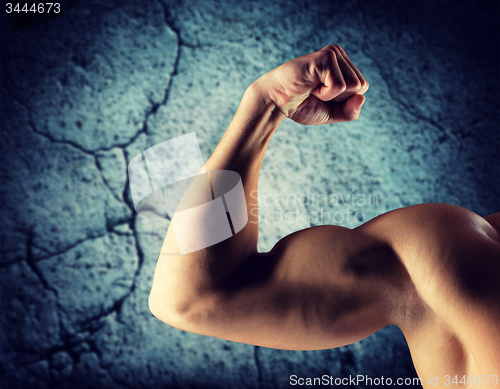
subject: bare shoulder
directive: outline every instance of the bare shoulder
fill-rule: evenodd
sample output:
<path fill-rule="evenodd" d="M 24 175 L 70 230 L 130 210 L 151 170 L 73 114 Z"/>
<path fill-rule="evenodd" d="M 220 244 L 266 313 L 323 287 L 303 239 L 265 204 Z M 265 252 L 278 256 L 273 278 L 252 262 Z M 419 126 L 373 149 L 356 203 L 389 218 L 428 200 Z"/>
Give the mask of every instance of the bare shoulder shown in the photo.
<path fill-rule="evenodd" d="M 496 230 L 488 220 L 467 209 L 447 204 L 422 204 L 393 211 L 372 220 L 360 227 L 373 234 L 383 235 L 400 257 L 424 299 L 428 299 L 431 304 L 436 294 L 444 296 L 444 288 L 454 295 L 454 298 L 463 298 L 480 305 L 500 302 L 500 232 Z"/>
<path fill-rule="evenodd" d="M 476 363 L 483 366 L 500 366 L 500 360 L 494 351 L 500 348 L 500 233 L 495 227 L 496 217 L 482 217 L 471 211 L 457 206 L 444 204 L 423 204 L 389 212 L 359 227 L 369 233 L 383 236 L 389 241 L 409 273 L 419 298 L 430 314 L 434 323 L 439 322 L 441 329 L 446 327 L 446 331 L 456 337 L 465 349 L 473 355 Z"/>

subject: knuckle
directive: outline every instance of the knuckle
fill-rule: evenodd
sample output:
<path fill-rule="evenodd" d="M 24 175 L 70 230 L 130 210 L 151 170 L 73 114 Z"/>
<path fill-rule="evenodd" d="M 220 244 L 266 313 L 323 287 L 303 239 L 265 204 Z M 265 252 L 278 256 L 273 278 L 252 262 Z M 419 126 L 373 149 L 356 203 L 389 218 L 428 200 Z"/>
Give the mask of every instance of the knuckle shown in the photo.
<path fill-rule="evenodd" d="M 329 49 L 331 51 L 335 51 L 339 50 L 340 46 L 336 44 L 331 44 L 325 47 L 325 48 Z"/>
<path fill-rule="evenodd" d="M 361 82 L 361 86 L 359 90 L 358 90 L 360 93 L 364 93 L 368 90 L 369 86 L 369 84 L 366 80 L 362 79 Z"/>
<path fill-rule="evenodd" d="M 328 56 L 332 61 L 336 61 L 337 56 L 335 52 L 336 51 L 330 50 L 328 50 L 324 52 L 326 56 Z"/>
<path fill-rule="evenodd" d="M 340 45 L 336 44 L 334 44 L 333 47 L 338 51 L 340 55 L 344 56 L 345 55 L 345 51 Z"/>
<path fill-rule="evenodd" d="M 336 60 L 335 54 L 333 51 L 329 50 L 320 50 L 315 57 L 315 62 L 319 64 L 328 64 Z"/>
<path fill-rule="evenodd" d="M 353 81 L 349 89 L 356 92 L 360 90 L 362 86 L 362 84 L 360 80 L 355 80 L 357 81 Z"/>

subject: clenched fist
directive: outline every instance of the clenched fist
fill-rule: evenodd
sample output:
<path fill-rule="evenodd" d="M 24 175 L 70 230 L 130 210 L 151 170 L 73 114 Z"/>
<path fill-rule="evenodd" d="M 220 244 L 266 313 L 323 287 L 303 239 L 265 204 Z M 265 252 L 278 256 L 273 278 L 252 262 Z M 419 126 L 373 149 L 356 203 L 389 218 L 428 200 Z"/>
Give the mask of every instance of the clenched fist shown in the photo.
<path fill-rule="evenodd" d="M 260 90 L 264 91 L 270 99 L 283 114 L 295 121 L 304 125 L 322 124 L 356 120 L 359 116 L 361 107 L 365 100 L 364 93 L 368 90 L 369 84 L 339 45 L 329 45 L 314 53 L 296 58 L 265 74 L 256 81 Z"/>

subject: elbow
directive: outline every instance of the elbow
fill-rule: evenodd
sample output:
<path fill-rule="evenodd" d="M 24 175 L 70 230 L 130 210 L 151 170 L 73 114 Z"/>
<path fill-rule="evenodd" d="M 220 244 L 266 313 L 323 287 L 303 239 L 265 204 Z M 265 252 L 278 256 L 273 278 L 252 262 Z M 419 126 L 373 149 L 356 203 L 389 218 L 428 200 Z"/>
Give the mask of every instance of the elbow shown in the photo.
<path fill-rule="evenodd" d="M 154 316 L 158 319 L 164 321 L 160 318 L 164 316 L 163 315 L 160 311 L 161 305 L 158 300 L 158 298 L 154 295 L 153 291 L 152 291 L 149 296 L 148 301 L 148 305 L 149 309 L 153 316 Z"/>
<path fill-rule="evenodd" d="M 153 289 L 150 294 L 148 300 L 148 304 L 151 314 L 161 321 L 169 325 L 183 330 L 188 319 L 189 304 L 185 302 L 181 302 L 181 299 L 175 298 L 170 298 L 168 299 L 162 296 L 156 291 Z"/>
<path fill-rule="evenodd" d="M 149 296 L 148 303 L 151 313 L 159 320 L 175 328 L 185 331 L 203 334 L 207 334 L 207 330 L 214 318 L 213 311 L 213 299 L 203 297 L 191 298 L 181 298 L 177 297 L 168 299 L 156 293 L 153 289 Z"/>

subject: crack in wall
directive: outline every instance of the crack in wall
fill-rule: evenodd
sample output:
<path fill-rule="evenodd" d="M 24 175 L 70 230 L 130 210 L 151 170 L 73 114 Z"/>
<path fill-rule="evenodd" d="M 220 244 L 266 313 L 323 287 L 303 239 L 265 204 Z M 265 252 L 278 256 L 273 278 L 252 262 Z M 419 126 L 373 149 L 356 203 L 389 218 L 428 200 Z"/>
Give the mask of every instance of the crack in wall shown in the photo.
<path fill-rule="evenodd" d="M 44 249 L 38 247 L 31 241 L 30 243 L 31 247 L 35 247 L 47 253 L 47 255 L 36 257 L 31 256 L 31 262 L 35 264 L 41 261 L 52 258 L 55 256 L 62 255 L 82 244 L 90 240 L 94 240 L 102 238 L 110 234 L 114 234 L 120 236 L 133 236 L 133 233 L 127 233 L 114 230 L 112 229 L 119 225 L 127 224 L 131 224 L 132 217 L 130 219 L 124 222 L 111 226 L 109 230 L 105 233 L 93 236 L 88 236 L 73 243 L 62 250 L 54 252 L 48 252 Z M 24 259 L 19 259 L 5 264 L 0 264 L 0 269 L 6 268 L 22 261 Z M 17 230 L 23 233 L 25 232 L 21 230 Z M 34 236 L 33 232 L 33 235 L 32 240 Z"/>
<path fill-rule="evenodd" d="M 159 3 L 163 10 L 164 16 L 164 20 L 167 27 L 175 33 L 177 37 L 178 50 L 180 50 L 180 46 L 184 46 L 193 49 L 199 48 L 202 46 L 199 44 L 195 45 L 185 42 L 182 37 L 180 29 L 176 26 L 172 19 L 173 19 L 170 12 L 169 8 L 160 0 L 158 0 L 158 4 Z M 173 67 L 176 69 L 176 66 Z M 179 55 L 180 57 L 180 51 Z M 177 65 L 177 60 L 176 63 Z"/>
<path fill-rule="evenodd" d="M 158 4 L 162 7 L 163 10 L 165 23 L 168 28 L 175 33 L 177 41 L 175 58 L 174 62 L 167 87 L 166 86 L 164 97 L 160 103 L 153 103 L 151 109 L 146 114 L 144 121 L 143 127 L 143 131 L 146 135 L 146 143 L 148 134 L 147 129 L 147 122 L 150 116 L 155 114 L 161 106 L 166 106 L 169 98 L 171 88 L 173 83 L 173 79 L 178 73 L 178 65 L 180 60 L 181 52 L 181 45 L 183 45 L 181 38 L 180 33 L 168 20 L 169 10 L 162 2 L 158 0 Z M 129 162 L 127 159 L 127 163 Z"/>
<path fill-rule="evenodd" d="M 33 239 L 33 233 L 29 232 L 27 237 L 26 254 L 25 261 L 29 267 L 37 277 L 45 290 L 52 292 L 57 299 L 59 296 L 58 291 L 49 285 L 48 281 L 45 278 L 33 259 L 32 252 L 32 245 L 31 243 Z"/>
<path fill-rule="evenodd" d="M 70 355 L 75 365 L 79 363 L 79 358 L 85 352 L 78 352 L 74 349 L 78 346 L 86 343 L 90 337 L 103 328 L 104 328 L 104 324 L 98 323 L 102 325 L 89 328 L 82 328 L 78 331 L 72 333 L 64 329 L 61 337 L 59 338 L 60 344 L 50 347 L 41 353 L 31 349 L 31 354 L 37 354 L 38 358 L 24 362 L 15 364 L 16 368 L 17 369 L 37 363 L 41 361 L 48 360 L 55 354 L 61 352 L 65 352 Z M 86 336 L 83 337 L 79 337 L 81 334 L 87 332 Z"/>
<path fill-rule="evenodd" d="M 113 232 L 115 231 L 111 232 L 108 231 L 108 232 L 100 234 L 93 236 L 88 236 L 82 239 L 78 240 L 70 245 L 59 251 L 50 253 L 45 256 L 37 257 L 34 261 L 35 263 L 51 258 L 55 256 L 62 255 L 75 248 L 85 242 L 90 240 L 94 240 L 99 239 L 104 237 L 109 233 L 115 233 Z"/>
<path fill-rule="evenodd" d="M 4 88 L 10 96 L 26 110 L 28 118 L 28 122 L 32 132 L 47 139 L 53 143 L 66 144 L 84 153 L 95 157 L 97 152 L 104 152 L 112 150 L 114 148 L 126 148 L 136 141 L 141 134 L 145 132 L 143 128 L 135 133 L 128 141 L 120 143 L 116 143 L 109 146 L 90 150 L 85 148 L 74 141 L 57 139 L 50 134 L 39 130 L 35 124 L 32 115 L 31 108 L 19 97 L 8 88 Z M 14 86 L 15 84 L 5 68 L 5 74 Z"/>
<path fill-rule="evenodd" d="M 31 353 L 39 356 L 26 362 L 16 364 L 16 369 L 38 363 L 45 360 L 49 361 L 52 356 L 60 352 L 65 352 L 71 356 L 74 365 L 78 364 L 82 355 L 89 352 L 88 350 L 79 351 L 74 349 L 81 345 L 87 345 L 91 352 L 95 353 L 99 361 L 101 367 L 108 375 L 112 380 L 125 386 L 130 387 L 110 374 L 102 362 L 102 357 L 103 353 L 97 346 L 96 342 L 91 337 L 106 326 L 104 319 L 114 313 L 118 316 L 121 312 L 121 308 L 125 299 L 129 296 L 131 291 L 114 303 L 112 307 L 99 313 L 81 323 L 78 330 L 74 332 L 70 332 L 63 328 L 63 333 L 59 339 L 61 343 L 51 347 L 41 353 L 36 350 L 32 349 Z"/>
<path fill-rule="evenodd" d="M 99 362 L 101 369 L 105 371 L 108 377 L 114 382 L 124 387 L 133 389 L 134 386 L 121 379 L 116 377 L 108 370 L 113 364 L 106 365 L 102 362 L 103 356 L 103 352 L 99 348 L 95 340 L 90 338 L 86 340 L 86 344 L 89 346 L 90 352 L 92 352 L 96 355 Z"/>
<path fill-rule="evenodd" d="M 94 155 L 95 166 L 99 173 L 102 181 L 112 195 L 117 201 L 122 202 L 123 202 L 123 199 L 121 199 L 118 197 L 116 195 L 106 179 L 103 174 L 103 169 L 98 159 L 99 157 L 96 155 Z"/>
<path fill-rule="evenodd" d="M 184 40 L 181 33 L 180 28 L 177 27 L 171 14 L 167 6 L 163 2 L 162 0 L 158 0 L 159 4 L 163 7 L 164 11 L 165 19 L 165 23 L 171 30 L 175 32 L 179 39 L 178 41 L 180 46 L 183 46 L 194 50 L 195 49 L 203 48 L 207 47 L 212 48 L 218 47 L 221 45 L 209 43 L 202 43 L 198 42 L 193 44 L 194 43 L 189 43 Z M 231 43 L 241 43 L 249 41 L 253 41 L 255 38 L 252 34 L 251 36 L 239 39 L 225 39 L 224 42 Z"/>
<path fill-rule="evenodd" d="M 259 355 L 259 346 L 254 346 L 254 353 L 253 351 L 254 360 L 257 370 L 257 388 L 261 388 L 262 382 L 263 384 L 262 369 L 260 364 Z"/>

